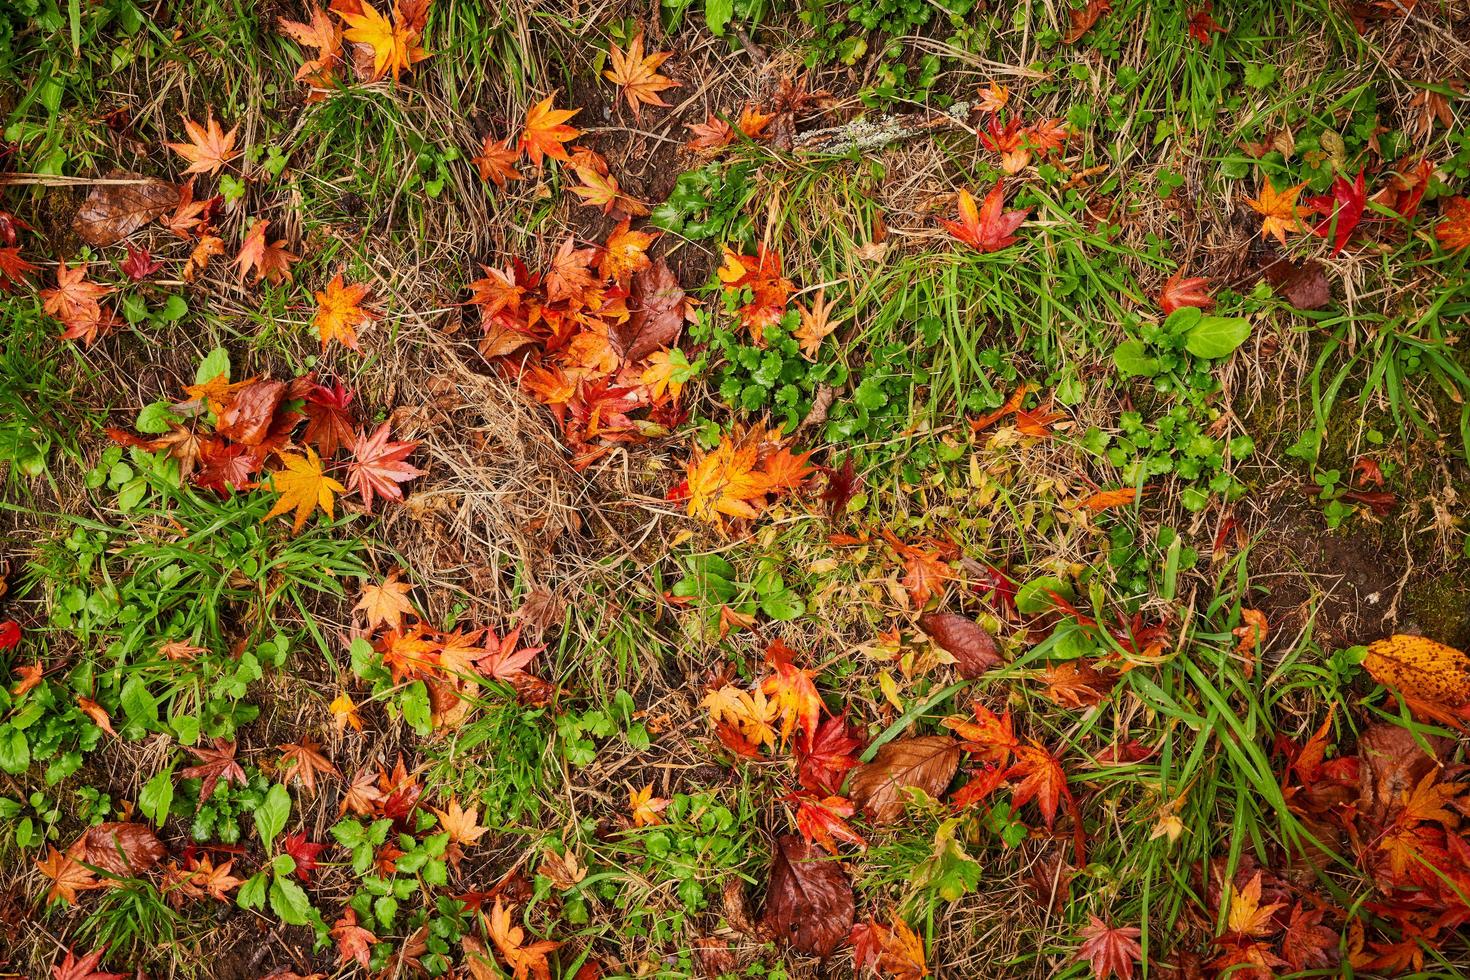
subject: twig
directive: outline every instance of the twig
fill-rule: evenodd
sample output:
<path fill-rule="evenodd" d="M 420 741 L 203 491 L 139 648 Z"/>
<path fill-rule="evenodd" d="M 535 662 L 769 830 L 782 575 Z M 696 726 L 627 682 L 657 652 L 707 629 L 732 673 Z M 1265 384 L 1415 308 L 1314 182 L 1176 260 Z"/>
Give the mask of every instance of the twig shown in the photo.
<path fill-rule="evenodd" d="M 793 147 L 800 152 L 840 155 L 855 150 L 866 152 L 878 150 L 895 141 L 937 131 L 956 129 L 972 130 L 965 121 L 971 107 L 969 102 L 961 102 L 940 113 L 911 113 L 886 115 L 876 119 L 863 118 L 838 126 L 797 134 Z"/>

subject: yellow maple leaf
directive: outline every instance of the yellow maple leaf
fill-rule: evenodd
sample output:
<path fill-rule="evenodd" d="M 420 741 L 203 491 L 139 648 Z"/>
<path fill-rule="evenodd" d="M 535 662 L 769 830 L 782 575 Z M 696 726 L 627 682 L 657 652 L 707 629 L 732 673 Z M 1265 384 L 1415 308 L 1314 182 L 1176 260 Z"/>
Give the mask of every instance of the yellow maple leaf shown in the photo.
<path fill-rule="evenodd" d="M 273 507 L 265 516 L 261 522 L 295 509 L 296 513 L 292 533 L 299 533 L 315 509 L 319 506 L 330 519 L 334 516 L 334 493 L 346 493 L 346 488 L 336 480 L 325 475 L 321 460 L 315 451 L 308 447 L 304 456 L 290 453 L 283 454 L 282 458 L 285 468 L 271 475 L 271 486 L 280 496 Z"/>
<path fill-rule="evenodd" d="M 676 404 L 684 386 L 694 375 L 695 371 L 682 350 L 675 348 L 652 353 L 647 359 L 647 367 L 640 378 L 641 383 L 649 386 L 654 401 L 660 401 L 667 391 L 670 400 Z"/>
<path fill-rule="evenodd" d="M 687 468 L 686 477 L 689 494 L 688 513 L 710 523 L 720 524 L 720 515 L 739 518 L 754 519 L 759 513 L 758 502 L 762 503 L 767 491 L 766 477 L 757 471 L 758 445 L 755 439 L 738 437 L 731 433 L 710 453 L 696 451 Z"/>
<path fill-rule="evenodd" d="M 1286 246 L 1286 232 L 1299 230 L 1299 220 L 1302 210 L 1296 203 L 1301 190 L 1305 187 L 1305 182 L 1278 192 L 1268 180 L 1263 183 L 1257 199 L 1246 199 L 1250 207 L 1263 217 L 1262 237 L 1275 236 L 1282 245 Z"/>
<path fill-rule="evenodd" d="M 374 63 L 371 80 L 376 81 L 384 77 L 390 69 L 396 82 L 402 72 L 411 69 L 414 64 L 429 57 L 430 53 L 418 45 L 420 31 L 410 25 L 395 5 L 394 16 L 391 21 L 378 12 L 367 0 L 362 0 L 359 11 L 354 13 L 337 11 L 349 27 L 343 34 L 349 40 L 367 45 L 373 52 Z"/>
<path fill-rule="evenodd" d="M 350 724 L 355 731 L 363 731 L 363 722 L 357 710 L 357 705 L 344 690 L 329 704 L 329 710 L 335 721 L 339 732 L 345 731 L 346 727 Z"/>

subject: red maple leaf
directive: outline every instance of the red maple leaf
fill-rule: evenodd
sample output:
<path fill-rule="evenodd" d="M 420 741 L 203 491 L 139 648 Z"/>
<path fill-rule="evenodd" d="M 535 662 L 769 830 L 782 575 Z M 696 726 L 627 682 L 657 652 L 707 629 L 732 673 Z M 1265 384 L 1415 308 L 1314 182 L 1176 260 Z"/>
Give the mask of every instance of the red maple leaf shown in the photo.
<path fill-rule="evenodd" d="M 282 849 L 292 857 L 295 863 L 294 873 L 302 881 L 309 882 L 313 871 L 318 867 L 317 857 L 328 845 L 324 843 L 311 843 L 303 831 L 286 835 L 282 840 Z"/>
<path fill-rule="evenodd" d="M 1013 233 L 1026 220 L 1030 210 L 1004 211 L 1004 192 L 1002 179 L 998 181 L 987 194 L 982 205 L 978 207 L 968 190 L 962 189 L 958 192 L 959 221 L 942 220 L 942 224 L 955 238 L 981 252 L 990 253 L 1004 248 L 1017 241 Z"/>
<path fill-rule="evenodd" d="M 1138 927 L 1115 927 L 1094 915 L 1089 915 L 1089 925 L 1079 932 L 1084 940 L 1077 957 L 1088 962 L 1095 980 L 1102 980 L 1115 975 L 1123 980 L 1131 980 L 1134 974 L 1134 964 L 1141 961 L 1142 951 L 1137 939 L 1142 935 Z"/>
<path fill-rule="evenodd" d="M 359 430 L 351 447 L 352 457 L 347 466 L 347 485 L 360 493 L 367 511 L 371 513 L 374 493 L 386 499 L 401 501 L 404 495 L 400 484 L 419 476 L 424 472 L 406 461 L 406 457 L 418 446 L 418 441 L 394 442 L 389 440 L 390 428 L 386 421 L 370 436 Z"/>
<path fill-rule="evenodd" d="M 1334 180 L 1331 195 L 1314 196 L 1307 199 L 1308 206 L 1326 217 L 1311 230 L 1319 237 L 1326 238 L 1331 234 L 1333 238 L 1332 254 L 1336 255 L 1342 251 L 1361 220 L 1367 203 L 1364 171 L 1360 169 L 1359 173 L 1352 184 L 1339 175 Z"/>
<path fill-rule="evenodd" d="M 1007 778 L 1021 777 L 1021 782 L 1012 789 L 1012 806 L 1018 809 L 1030 800 L 1035 800 L 1048 828 L 1052 828 L 1059 801 L 1066 800 L 1071 806 L 1072 798 L 1067 783 L 1067 778 L 1059 759 L 1037 742 L 1015 748 L 1016 761 L 1007 772 Z"/>
<path fill-rule="evenodd" d="M 1168 315 L 1183 307 L 1196 307 L 1202 309 L 1214 308 L 1215 301 L 1207 290 L 1209 279 L 1202 277 L 1185 277 L 1182 268 L 1166 281 L 1158 297 L 1160 307 L 1164 313 Z"/>
<path fill-rule="evenodd" d="M 808 748 L 800 739 L 796 742 L 797 780 L 805 788 L 819 793 L 836 794 L 847 772 L 858 764 L 857 754 L 865 747 L 865 742 L 856 728 L 848 724 L 846 715 L 830 717 L 820 724 Z"/>

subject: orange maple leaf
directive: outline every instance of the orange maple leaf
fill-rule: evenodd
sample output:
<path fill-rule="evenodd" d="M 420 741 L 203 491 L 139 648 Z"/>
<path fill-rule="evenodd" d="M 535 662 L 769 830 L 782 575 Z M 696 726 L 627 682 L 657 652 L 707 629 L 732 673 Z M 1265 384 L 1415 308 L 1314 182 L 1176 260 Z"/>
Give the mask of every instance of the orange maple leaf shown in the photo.
<path fill-rule="evenodd" d="M 546 939 L 527 944 L 524 927 L 512 924 L 512 909 L 504 906 L 498 896 L 486 923 L 489 936 L 511 969 L 515 980 L 525 980 L 532 975 L 538 980 L 550 980 L 550 970 L 546 957 L 562 944 Z"/>
<path fill-rule="evenodd" d="M 1435 235 L 1441 246 L 1449 251 L 1460 251 L 1470 246 L 1470 200 L 1460 196 L 1450 197 L 1445 203 L 1442 212 L 1442 219 L 1434 228 Z"/>
<path fill-rule="evenodd" d="M 1299 219 L 1304 210 L 1296 204 L 1301 191 L 1305 186 L 1304 182 L 1278 192 L 1268 179 L 1262 185 L 1257 198 L 1247 200 L 1247 204 L 1262 217 L 1262 237 L 1275 236 L 1283 247 L 1286 243 L 1286 233 L 1300 229 Z"/>
<path fill-rule="evenodd" d="M 625 218 L 614 228 L 605 241 L 599 260 L 598 272 L 603 279 L 613 281 L 626 287 L 634 273 L 650 268 L 652 263 L 645 252 L 658 237 L 657 233 L 630 230 L 630 218 Z"/>
<path fill-rule="evenodd" d="M 312 322 L 319 334 L 324 352 L 332 340 L 336 340 L 354 351 L 358 350 L 356 328 L 377 319 L 377 314 L 362 305 L 369 295 L 370 288 L 363 284 L 344 285 L 343 275 L 339 272 L 328 284 L 324 291 L 314 292 L 318 307 Z"/>
<path fill-rule="evenodd" d="M 479 153 L 471 161 L 477 166 L 481 179 L 493 181 L 499 188 L 504 188 L 509 181 L 522 179 L 522 175 L 515 167 L 521 151 L 509 146 L 509 141 L 504 139 L 496 139 L 487 134 L 483 139 Z"/>
<path fill-rule="evenodd" d="M 1052 828 L 1059 801 L 1066 800 L 1070 806 L 1072 800 L 1065 773 L 1059 759 L 1039 743 L 1018 746 L 1014 751 L 1016 760 L 1007 772 L 1007 778 L 1022 776 L 1021 782 L 1012 789 L 1012 806 L 1017 809 L 1031 800 L 1035 800 L 1048 828 Z"/>
<path fill-rule="evenodd" d="M 263 278 L 274 285 L 292 281 L 290 265 L 300 259 L 285 248 L 286 242 L 283 238 L 273 243 L 268 242 L 267 233 L 270 221 L 266 219 L 257 219 L 250 228 L 235 261 L 239 269 L 238 276 L 242 280 L 253 271 L 254 275 L 253 283 L 258 284 Z"/>
<path fill-rule="evenodd" d="M 570 159 L 563 144 L 579 136 L 580 132 L 566 123 L 578 113 L 581 109 L 557 110 L 552 108 L 554 93 L 528 110 L 518 148 L 527 154 L 534 165 L 540 168 L 545 157 L 565 162 Z"/>
<path fill-rule="evenodd" d="M 399 569 L 393 569 L 381 585 L 365 584 L 362 589 L 359 603 L 352 608 L 354 612 L 363 611 L 367 628 L 371 630 L 379 626 L 395 629 L 401 628 L 403 614 L 418 615 L 408 597 L 413 587 L 411 583 L 399 581 Z"/>
<path fill-rule="evenodd" d="M 234 147 L 238 124 L 226 134 L 213 116 L 211 108 L 208 112 L 206 125 L 202 126 L 187 117 L 183 117 L 186 130 L 190 140 L 186 143 L 170 143 L 166 145 L 190 162 L 184 173 L 200 173 L 215 174 L 240 153 Z"/>
<path fill-rule="evenodd" d="M 603 72 L 604 77 L 621 88 L 623 96 L 638 119 L 643 104 L 665 107 L 669 106 L 657 93 L 671 88 L 680 87 L 680 83 L 658 73 L 657 69 L 671 56 L 671 52 L 657 52 L 644 55 L 644 36 L 641 31 L 629 44 L 627 52 L 623 52 L 615 42 L 609 45 L 610 68 Z"/>
<path fill-rule="evenodd" d="M 988 253 L 1002 249 L 1017 241 L 1013 233 L 1027 219 L 1030 208 L 1019 211 L 1005 211 L 1003 181 L 998 180 L 986 195 L 983 204 L 978 207 L 969 191 L 962 188 L 957 194 L 959 217 L 958 221 L 942 220 L 942 224 L 954 237 L 978 251 Z"/>
<path fill-rule="evenodd" d="M 802 354 L 808 359 L 815 361 L 823 339 L 836 329 L 837 323 L 831 317 L 832 304 L 826 301 L 824 287 L 814 296 L 810 308 L 802 304 L 796 305 L 801 322 L 792 335 L 799 343 Z"/>

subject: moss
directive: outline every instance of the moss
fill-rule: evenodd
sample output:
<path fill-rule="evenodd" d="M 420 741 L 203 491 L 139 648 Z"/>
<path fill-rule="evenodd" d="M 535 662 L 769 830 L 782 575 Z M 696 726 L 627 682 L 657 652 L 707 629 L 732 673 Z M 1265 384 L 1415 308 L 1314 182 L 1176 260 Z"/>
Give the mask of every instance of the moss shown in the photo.
<path fill-rule="evenodd" d="M 1450 572 L 1412 583 L 1404 592 L 1403 609 L 1429 638 L 1463 649 L 1470 645 L 1470 588 L 1459 573 Z"/>

